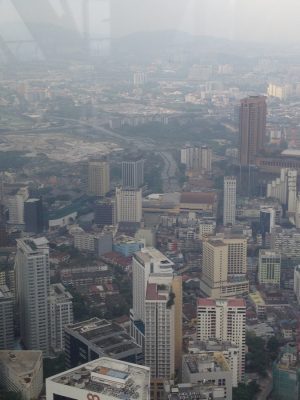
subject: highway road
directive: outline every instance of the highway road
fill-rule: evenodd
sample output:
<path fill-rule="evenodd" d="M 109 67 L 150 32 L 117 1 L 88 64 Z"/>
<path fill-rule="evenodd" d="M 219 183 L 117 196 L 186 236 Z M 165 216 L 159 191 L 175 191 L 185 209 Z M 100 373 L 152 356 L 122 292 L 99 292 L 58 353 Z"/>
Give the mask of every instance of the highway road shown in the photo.
<path fill-rule="evenodd" d="M 162 172 L 163 188 L 165 193 L 172 192 L 180 191 L 181 189 L 178 183 L 177 175 L 178 169 L 177 163 L 174 159 L 173 155 L 169 152 L 165 151 L 157 153 L 160 155 L 164 162 L 164 168 Z"/>

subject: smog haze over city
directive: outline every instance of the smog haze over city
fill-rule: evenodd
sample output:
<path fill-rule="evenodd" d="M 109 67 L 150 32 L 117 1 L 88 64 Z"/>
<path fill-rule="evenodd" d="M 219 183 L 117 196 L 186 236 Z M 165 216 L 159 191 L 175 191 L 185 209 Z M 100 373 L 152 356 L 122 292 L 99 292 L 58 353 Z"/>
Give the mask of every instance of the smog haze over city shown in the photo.
<path fill-rule="evenodd" d="M 299 400 L 300 382 L 300 1 L 295 0 L 0 0 L 0 400 L 194 400 L 198 399 L 239 400 Z"/>

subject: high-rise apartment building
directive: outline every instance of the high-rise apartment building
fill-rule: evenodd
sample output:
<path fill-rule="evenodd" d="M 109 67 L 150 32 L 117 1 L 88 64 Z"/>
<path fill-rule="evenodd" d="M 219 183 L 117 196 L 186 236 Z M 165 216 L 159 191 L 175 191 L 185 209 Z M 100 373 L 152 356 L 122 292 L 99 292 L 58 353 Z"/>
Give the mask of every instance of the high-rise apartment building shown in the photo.
<path fill-rule="evenodd" d="M 139 223 L 142 219 L 142 189 L 134 189 L 116 188 L 116 200 L 117 218 L 117 222 L 135 222 Z"/>
<path fill-rule="evenodd" d="M 138 160 L 134 161 L 123 161 L 122 164 L 122 187 L 128 189 L 137 189 L 144 185 L 144 162 L 143 158 Z"/>
<path fill-rule="evenodd" d="M 0 350 L 10 349 L 14 349 L 14 300 L 13 296 L 8 287 L 4 285 L 5 286 L 0 286 Z"/>
<path fill-rule="evenodd" d="M 4 350 L 0 352 L 0 387 L 6 391 L 15 393 L 16 397 L 21 394 L 21 400 L 28 400 L 37 399 L 40 397 L 43 387 L 43 357 L 41 351 L 36 351 L 20 350 L 16 351 Z M 4 399 L 5 395 L 0 397 Z"/>
<path fill-rule="evenodd" d="M 261 249 L 259 252 L 258 269 L 258 280 L 260 284 L 268 284 L 280 286 L 281 270 L 281 254 L 275 251 Z"/>
<path fill-rule="evenodd" d="M 240 353 L 239 364 L 239 376 L 238 380 L 241 381 L 245 368 L 245 347 L 246 325 L 246 308 L 245 301 L 241 299 L 216 300 L 209 298 L 199 298 L 197 305 L 197 339 L 203 341 L 207 341 L 211 339 L 216 339 L 224 341 L 229 341 L 239 346 Z"/>
<path fill-rule="evenodd" d="M 23 225 L 24 223 L 24 203 L 29 197 L 28 187 L 23 187 L 18 189 L 15 193 L 11 193 L 8 197 L 8 201 L 7 206 L 8 204 L 9 218 L 8 223 L 12 225 Z"/>
<path fill-rule="evenodd" d="M 239 131 L 240 135 L 240 162 L 241 166 L 255 165 L 255 158 L 258 153 L 263 150 L 266 136 L 266 119 L 267 111 L 266 98 L 263 96 L 251 96 L 241 100 L 240 111 Z"/>
<path fill-rule="evenodd" d="M 43 232 L 44 226 L 44 221 L 43 208 L 42 199 L 37 199 L 31 198 L 24 202 L 24 216 L 25 228 L 26 232 L 34 233 L 37 234 Z"/>
<path fill-rule="evenodd" d="M 51 344 L 52 351 L 58 352 L 64 350 L 64 327 L 69 324 L 73 323 L 73 297 L 65 288 L 61 283 L 50 285 L 50 294 L 49 298 L 50 318 Z"/>
<path fill-rule="evenodd" d="M 151 377 L 155 379 L 169 379 L 173 377 L 175 373 L 175 337 L 174 333 L 175 323 L 175 310 L 172 289 L 171 285 L 159 285 L 155 283 L 148 283 L 146 288 L 145 309 L 145 365 L 150 367 Z"/>
<path fill-rule="evenodd" d="M 207 296 L 217 298 L 229 297 L 243 294 L 249 292 L 249 283 L 246 278 L 247 266 L 247 240 L 243 237 L 224 237 L 220 235 L 208 239 L 203 242 L 203 252 L 202 275 L 200 286 L 202 292 Z M 234 278 L 238 275 L 238 279 Z"/>
<path fill-rule="evenodd" d="M 287 174 L 288 180 L 287 178 L 288 190 L 288 212 L 290 213 L 294 213 L 296 212 L 297 204 L 297 170 L 288 170 Z"/>
<path fill-rule="evenodd" d="M 224 177 L 224 188 L 223 209 L 223 225 L 225 226 L 229 224 L 233 225 L 235 224 L 236 212 L 236 178 L 234 177 Z"/>
<path fill-rule="evenodd" d="M 39 350 L 43 351 L 44 355 L 48 355 L 50 342 L 49 313 L 49 307 L 48 300 L 50 285 L 49 245 L 48 247 L 48 241 L 44 238 L 36 239 L 17 239 L 17 252 L 15 261 L 16 283 L 16 297 L 20 315 L 20 323 L 21 339 L 27 350 Z"/>
<path fill-rule="evenodd" d="M 173 268 L 174 264 L 160 252 L 153 248 L 144 248 L 139 252 L 135 253 L 132 266 L 133 272 L 133 308 L 131 311 L 131 334 L 145 349 L 145 362 L 147 366 L 151 366 L 151 375 L 153 379 L 169 379 L 176 369 L 180 369 L 181 363 L 182 341 L 182 278 L 178 276 L 174 276 Z M 163 362 L 161 357 L 165 357 Z"/>
<path fill-rule="evenodd" d="M 92 195 L 96 196 L 101 197 L 105 196 L 110 190 L 110 178 L 109 163 L 106 161 L 90 161 L 88 168 L 88 192 Z"/>
<path fill-rule="evenodd" d="M 181 151 L 181 163 L 186 165 L 186 171 L 196 171 L 202 173 L 211 173 L 212 165 L 212 149 L 206 146 L 196 147 L 198 146 L 185 146 Z"/>

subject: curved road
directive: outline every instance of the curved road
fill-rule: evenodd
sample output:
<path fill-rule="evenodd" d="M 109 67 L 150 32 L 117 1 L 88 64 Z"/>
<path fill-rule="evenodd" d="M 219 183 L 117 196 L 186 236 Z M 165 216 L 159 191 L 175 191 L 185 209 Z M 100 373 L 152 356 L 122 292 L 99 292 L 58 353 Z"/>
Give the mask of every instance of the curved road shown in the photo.
<path fill-rule="evenodd" d="M 178 183 L 177 175 L 178 169 L 177 163 L 174 159 L 173 155 L 169 152 L 165 151 L 157 153 L 160 155 L 164 162 L 164 168 L 162 172 L 163 188 L 165 193 L 172 192 L 180 191 L 181 189 Z"/>

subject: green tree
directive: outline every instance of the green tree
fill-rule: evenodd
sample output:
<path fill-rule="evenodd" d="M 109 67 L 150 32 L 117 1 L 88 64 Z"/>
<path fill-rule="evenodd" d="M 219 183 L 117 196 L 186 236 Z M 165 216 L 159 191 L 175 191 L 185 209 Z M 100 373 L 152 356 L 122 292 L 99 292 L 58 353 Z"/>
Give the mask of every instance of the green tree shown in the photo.
<path fill-rule="evenodd" d="M 256 394 L 258 394 L 260 390 L 259 386 L 256 381 L 251 381 L 248 385 L 244 383 L 239 383 L 238 387 L 233 389 L 233 400 L 252 400 L 254 399 Z"/>

